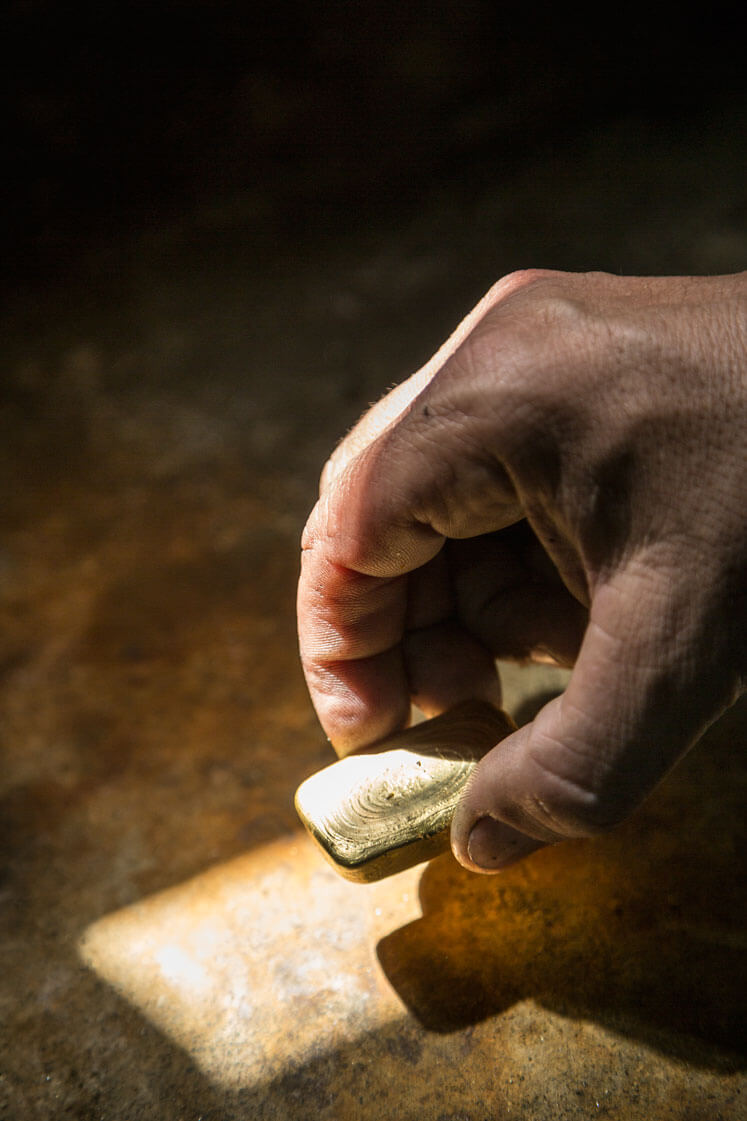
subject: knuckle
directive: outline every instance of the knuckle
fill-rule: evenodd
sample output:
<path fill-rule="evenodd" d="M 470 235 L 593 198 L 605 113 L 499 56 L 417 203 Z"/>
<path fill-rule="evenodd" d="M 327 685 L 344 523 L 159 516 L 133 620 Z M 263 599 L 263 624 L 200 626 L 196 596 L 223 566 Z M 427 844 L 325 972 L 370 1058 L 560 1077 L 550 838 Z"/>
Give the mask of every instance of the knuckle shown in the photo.
<path fill-rule="evenodd" d="M 312 696 L 317 713 L 325 727 L 333 726 L 339 728 L 355 727 L 360 720 L 363 707 L 361 700 L 348 686 L 345 680 L 344 665 L 334 660 L 302 656 L 301 660 L 306 682 Z"/>
<path fill-rule="evenodd" d="M 486 297 L 486 301 L 492 306 L 513 293 L 534 287 L 544 281 L 557 278 L 560 274 L 550 270 L 535 268 L 528 268 L 515 270 L 507 274 L 490 287 Z"/>
<path fill-rule="evenodd" d="M 563 764 L 568 755 L 567 749 L 562 755 L 556 752 L 551 765 L 544 751 L 532 754 L 534 770 L 531 792 L 528 797 L 527 812 L 544 827 L 563 837 L 594 837 L 608 832 L 620 824 L 626 815 L 626 809 L 615 795 L 614 786 L 607 781 L 604 769 L 585 760 L 581 767 L 577 756 Z"/>
<path fill-rule="evenodd" d="M 522 300 L 497 304 L 478 324 L 465 342 L 460 356 L 462 369 L 479 388 L 484 398 L 485 383 L 489 378 L 490 400 L 494 395 L 497 375 L 501 392 L 497 395 L 502 413 L 509 409 L 512 419 L 533 421 L 542 426 L 547 417 L 567 410 L 568 400 L 575 401 L 596 328 L 593 317 L 582 299 L 572 290 L 547 277 L 532 280 Z"/>
<path fill-rule="evenodd" d="M 529 812 L 534 819 L 559 836 L 572 838 L 595 837 L 608 832 L 620 824 L 624 816 L 601 795 L 593 791 L 560 789 L 558 784 L 547 783 L 544 788 L 538 788 L 533 791 L 530 799 Z"/>

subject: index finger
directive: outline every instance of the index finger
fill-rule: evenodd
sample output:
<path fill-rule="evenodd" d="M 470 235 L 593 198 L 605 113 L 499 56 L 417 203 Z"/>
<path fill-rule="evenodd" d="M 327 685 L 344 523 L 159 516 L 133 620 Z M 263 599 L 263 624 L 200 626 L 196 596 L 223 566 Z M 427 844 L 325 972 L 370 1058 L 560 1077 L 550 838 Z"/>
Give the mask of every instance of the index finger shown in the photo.
<path fill-rule="evenodd" d="M 490 448 L 484 448 L 479 417 L 472 417 L 475 395 L 467 384 L 465 407 L 453 409 L 448 397 L 434 428 L 428 406 L 416 407 L 432 393 L 435 375 L 454 374 L 461 385 L 461 373 L 471 365 L 460 352 L 470 346 L 484 317 L 526 281 L 515 274 L 498 283 L 469 314 L 428 365 L 371 409 L 335 452 L 322 475 L 321 496 L 308 521 L 301 544 L 304 551 L 298 595 L 300 653 L 311 696 L 322 725 L 338 751 L 343 754 L 381 738 L 407 724 L 410 710 L 410 686 L 404 648 L 407 602 L 407 575 L 430 562 L 447 539 L 474 536 L 511 524 L 522 515 L 514 485 Z M 450 670 L 455 678 L 472 672 L 466 649 L 458 654 L 455 646 L 452 659 L 468 658 L 465 663 Z M 448 664 L 448 650 L 440 650 L 439 660 Z M 484 652 L 475 655 L 477 668 L 484 659 Z"/>
<path fill-rule="evenodd" d="M 406 725 L 410 711 L 410 694 L 402 646 L 407 610 L 407 574 L 426 563 L 441 550 L 445 537 L 427 526 L 405 525 L 385 508 L 392 502 L 392 492 L 367 485 L 366 452 L 356 458 L 319 500 L 304 531 L 301 574 L 298 591 L 298 614 L 300 654 L 309 690 L 320 721 L 340 755 L 373 742 Z M 361 542 L 377 539 L 378 549 L 361 549 Z M 376 533 L 370 531 L 372 523 L 380 527 Z"/>

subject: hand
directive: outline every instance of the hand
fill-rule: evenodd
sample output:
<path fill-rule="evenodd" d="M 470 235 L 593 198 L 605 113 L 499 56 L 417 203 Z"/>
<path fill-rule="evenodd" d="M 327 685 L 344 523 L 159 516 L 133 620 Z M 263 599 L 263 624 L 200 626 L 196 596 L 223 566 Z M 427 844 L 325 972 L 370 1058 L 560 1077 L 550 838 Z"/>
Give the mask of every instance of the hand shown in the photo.
<path fill-rule="evenodd" d="M 553 660 L 574 667 L 567 690 L 483 758 L 453 820 L 452 847 L 462 864 L 475 870 L 497 870 L 545 844 L 604 831 L 627 816 L 747 684 L 747 275 L 709 278 L 623 278 L 600 274 L 534 272 L 509 275 L 491 290 L 429 364 L 372 408 L 337 449 L 322 473 L 321 496 L 306 525 L 298 603 L 301 656 L 311 696 L 324 729 L 340 754 L 371 743 L 408 723 L 411 700 L 428 716 L 470 696 L 501 701 L 495 657 Z"/>

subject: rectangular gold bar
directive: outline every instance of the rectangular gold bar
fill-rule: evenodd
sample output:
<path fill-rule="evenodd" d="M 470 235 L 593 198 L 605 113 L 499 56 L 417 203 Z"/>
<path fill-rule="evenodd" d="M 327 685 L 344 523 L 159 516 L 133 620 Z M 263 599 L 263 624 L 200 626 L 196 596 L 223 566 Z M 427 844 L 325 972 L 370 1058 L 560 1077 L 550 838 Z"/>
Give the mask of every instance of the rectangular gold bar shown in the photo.
<path fill-rule="evenodd" d="M 448 848 L 450 824 L 456 805 L 477 761 L 516 727 L 507 715 L 484 702 L 469 701 L 440 716 L 414 726 L 365 751 L 345 757 L 305 780 L 296 791 L 295 804 L 299 817 L 324 854 L 343 877 L 358 882 L 373 882 L 436 856 Z"/>

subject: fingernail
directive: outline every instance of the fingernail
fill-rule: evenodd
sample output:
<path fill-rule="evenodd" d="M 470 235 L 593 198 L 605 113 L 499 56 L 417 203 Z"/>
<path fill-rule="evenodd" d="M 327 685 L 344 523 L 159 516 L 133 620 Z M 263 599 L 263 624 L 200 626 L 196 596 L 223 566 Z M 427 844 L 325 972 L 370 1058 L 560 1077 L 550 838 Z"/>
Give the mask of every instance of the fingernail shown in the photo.
<path fill-rule="evenodd" d="M 524 835 L 507 824 L 488 817 L 483 817 L 473 827 L 470 833 L 467 847 L 469 858 L 476 867 L 486 871 L 498 871 L 521 859 L 542 846 L 542 842 Z"/>

